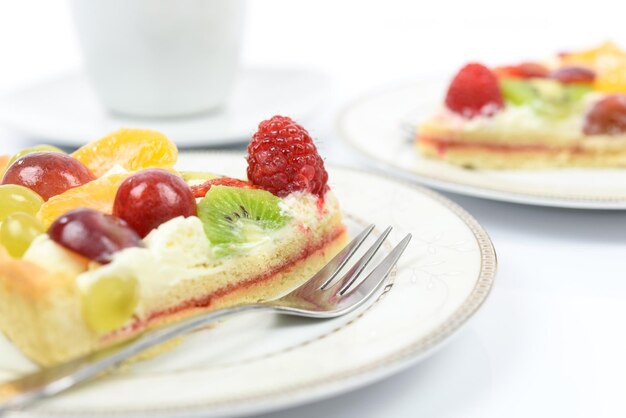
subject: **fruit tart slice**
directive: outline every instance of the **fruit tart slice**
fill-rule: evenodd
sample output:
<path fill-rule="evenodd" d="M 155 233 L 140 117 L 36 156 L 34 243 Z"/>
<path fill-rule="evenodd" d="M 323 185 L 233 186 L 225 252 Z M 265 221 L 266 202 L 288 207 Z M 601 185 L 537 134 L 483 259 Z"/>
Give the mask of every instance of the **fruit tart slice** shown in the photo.
<path fill-rule="evenodd" d="M 336 198 L 327 185 L 328 174 L 307 131 L 287 117 L 276 116 L 261 123 L 248 148 L 248 180 L 242 180 L 201 173 L 180 174 L 173 169 L 178 154 L 174 144 L 158 132 L 124 129 L 94 142 L 69 155 L 53 150 L 35 149 L 22 153 L 5 167 L 0 192 L 0 329 L 23 353 L 41 365 L 51 365 L 131 337 L 144 330 L 199 312 L 276 297 L 308 279 L 344 246 L 347 235 Z"/>
<path fill-rule="evenodd" d="M 466 167 L 502 169 L 561 167 L 626 167 L 626 53 L 610 43 L 583 52 L 563 53 L 543 62 L 528 62 L 511 66 L 490 68 L 478 63 L 467 64 L 458 72 L 449 85 L 444 105 L 418 127 L 417 146 L 422 155 Z"/>

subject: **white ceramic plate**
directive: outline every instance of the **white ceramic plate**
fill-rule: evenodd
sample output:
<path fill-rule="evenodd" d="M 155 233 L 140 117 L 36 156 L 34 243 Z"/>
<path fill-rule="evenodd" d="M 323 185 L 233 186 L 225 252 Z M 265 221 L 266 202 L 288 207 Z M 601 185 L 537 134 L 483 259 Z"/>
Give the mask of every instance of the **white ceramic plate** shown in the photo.
<path fill-rule="evenodd" d="M 444 190 L 483 198 L 536 205 L 591 209 L 626 209 L 626 169 L 568 169 L 529 171 L 523 170 L 471 170 L 425 158 L 418 154 L 414 146 L 415 129 L 420 120 L 424 119 L 442 102 L 449 80 L 433 79 L 399 86 L 378 92 L 355 102 L 348 106 L 339 117 L 339 130 L 345 140 L 378 167 L 392 174 Z"/>
<path fill-rule="evenodd" d="M 330 91 L 330 82 L 326 76 L 313 71 L 293 69 L 249 69 L 242 70 L 229 101 L 223 110 L 187 118 L 158 119 L 125 117 L 110 114 L 103 108 L 86 78 L 81 74 L 71 74 L 11 93 L 0 98 L 0 123 L 24 135 L 64 146 L 77 147 L 108 132 L 124 127 L 140 127 L 156 129 L 166 134 L 180 146 L 189 147 L 208 147 L 249 141 L 259 122 L 276 114 L 287 114 L 302 121 L 313 116 L 327 98 Z"/>
<path fill-rule="evenodd" d="M 496 256 L 489 238 L 477 222 L 461 208 L 434 192 L 363 172 L 334 167 L 330 171 L 331 185 L 343 207 L 351 232 L 361 229 L 365 223 L 375 223 L 380 229 L 390 224 L 395 227 L 390 239 L 393 245 L 409 231 L 414 235 L 393 276 L 393 287 L 369 309 L 359 314 L 328 321 L 315 321 L 281 317 L 269 314 L 253 314 L 229 319 L 214 328 L 195 333 L 170 352 L 47 401 L 15 416 L 20 417 L 82 416 L 99 417 L 190 417 L 239 416 L 287 407 L 338 394 L 382 378 L 422 359 L 436 349 L 466 322 L 483 303 L 492 286 L 496 268 Z M 202 169 L 242 176 L 244 172 L 244 157 L 227 154 L 194 154 L 181 157 L 181 166 L 190 169 Z M 28 362 L 6 341 L 0 341 L 0 366 L 6 378 L 16 371 L 29 369 Z"/>

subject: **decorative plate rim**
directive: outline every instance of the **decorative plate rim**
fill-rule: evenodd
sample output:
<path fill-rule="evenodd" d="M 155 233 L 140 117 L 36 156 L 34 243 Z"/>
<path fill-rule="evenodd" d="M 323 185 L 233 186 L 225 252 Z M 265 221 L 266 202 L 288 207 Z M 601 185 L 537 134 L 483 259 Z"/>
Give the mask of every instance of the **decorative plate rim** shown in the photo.
<path fill-rule="evenodd" d="M 351 101 L 341 109 L 335 121 L 336 130 L 343 142 L 363 156 L 369 165 L 374 167 L 383 174 L 409 181 L 418 182 L 442 190 L 460 194 L 494 200 L 531 205 L 578 209 L 622 210 L 626 209 L 626 194 L 620 195 L 593 196 L 575 193 L 546 193 L 538 191 L 519 192 L 496 187 L 470 185 L 434 174 L 419 173 L 396 166 L 380 158 L 373 152 L 368 151 L 346 128 L 346 119 L 353 109 L 371 99 L 382 95 L 405 90 L 411 87 L 424 83 L 424 79 L 410 82 L 396 83 L 390 85 L 386 88 L 379 88 L 357 98 Z"/>
<path fill-rule="evenodd" d="M 22 416 L 41 416 L 45 417 L 80 416 L 117 417 L 144 414 L 154 414 L 154 416 L 181 417 L 202 416 L 207 410 L 240 416 L 234 412 L 235 407 L 243 415 L 253 411 L 257 413 L 281 409 L 326 398 L 338 393 L 343 393 L 374 382 L 411 365 L 430 354 L 464 325 L 485 302 L 494 284 L 497 268 L 497 255 L 491 239 L 485 230 L 473 216 L 459 205 L 435 191 L 389 175 L 369 172 L 358 168 L 329 164 L 329 168 L 353 172 L 366 176 L 381 177 L 429 197 L 449 210 L 467 226 L 477 243 L 481 261 L 475 285 L 463 303 L 441 324 L 431 332 L 389 355 L 365 366 L 300 383 L 287 390 L 272 390 L 251 396 L 239 397 L 235 396 L 211 402 L 190 402 L 183 406 L 144 408 L 129 408 L 107 411 L 67 409 L 27 410 L 16 412 Z M 198 151 L 180 153 L 195 155 L 224 155 L 241 156 L 239 152 L 227 152 Z M 338 390 L 322 390 L 332 384 L 345 384 Z M 306 396 L 312 390 L 316 396 Z"/>

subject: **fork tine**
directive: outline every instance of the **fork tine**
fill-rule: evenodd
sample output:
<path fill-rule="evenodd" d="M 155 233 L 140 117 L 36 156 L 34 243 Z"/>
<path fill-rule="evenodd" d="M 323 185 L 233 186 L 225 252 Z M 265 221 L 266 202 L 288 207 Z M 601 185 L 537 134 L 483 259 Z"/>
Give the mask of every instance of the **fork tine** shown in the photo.
<path fill-rule="evenodd" d="M 315 286 L 323 289 L 325 287 L 334 280 L 338 273 L 359 248 L 375 227 L 375 224 L 371 224 L 358 235 L 341 251 L 309 280 L 310 283 L 314 284 L 324 279 L 324 281 L 321 286 Z"/>
<path fill-rule="evenodd" d="M 338 282 L 328 289 L 334 294 L 338 294 L 340 289 L 348 288 L 356 280 L 376 254 L 391 231 L 393 227 L 389 226 L 379 237 L 371 247 L 367 251 L 350 269 Z M 326 290 L 323 287 L 322 290 Z"/>
<path fill-rule="evenodd" d="M 354 281 L 350 283 L 340 290 L 339 293 L 342 297 L 347 297 L 359 289 L 363 290 L 363 294 L 368 295 L 373 291 L 379 287 L 389 274 L 408 245 L 412 237 L 412 234 L 407 234 L 403 239 L 385 258 L 382 262 L 371 271 L 365 279 L 352 288 Z"/>

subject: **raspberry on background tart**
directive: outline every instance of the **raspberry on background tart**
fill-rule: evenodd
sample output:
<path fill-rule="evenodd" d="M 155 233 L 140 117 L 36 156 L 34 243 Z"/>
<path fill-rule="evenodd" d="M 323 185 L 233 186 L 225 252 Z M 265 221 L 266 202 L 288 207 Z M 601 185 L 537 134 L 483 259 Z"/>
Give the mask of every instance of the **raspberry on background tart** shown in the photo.
<path fill-rule="evenodd" d="M 39 180 L 21 181 L 20 170 L 11 164 L 7 169 L 17 172 L 0 185 L 0 329 L 22 352 L 41 365 L 51 365 L 128 338 L 163 323 L 208 310 L 275 297 L 307 279 L 342 248 L 347 237 L 336 198 L 327 185 L 328 174 L 307 131 L 288 118 L 277 116 L 261 123 L 249 149 L 249 178 L 245 180 L 194 172 L 192 176 L 174 170 L 178 150 L 166 137 L 153 131 L 125 129 L 92 142 L 69 156 L 61 153 L 47 158 L 65 162 L 54 175 L 70 175 L 85 169 L 93 176 L 66 188 L 48 187 L 46 199 L 38 194 Z M 26 159 L 32 167 L 45 167 L 40 150 L 31 150 L 15 160 Z M 277 177 L 280 158 L 287 162 L 280 166 L 287 177 Z M 9 237 L 2 227 L 11 223 L 14 236 Z M 14 244 L 15 233 L 22 240 L 19 248 Z"/>
<path fill-rule="evenodd" d="M 478 63 L 470 63 L 463 67 L 451 82 L 446 96 L 445 105 L 451 110 L 468 118 L 480 116 L 490 116 L 503 108 L 504 104 L 502 94 L 497 77 L 493 72 L 483 65 Z"/>
<path fill-rule="evenodd" d="M 428 157 L 469 168 L 502 169 L 529 169 L 559 167 L 626 167 L 626 53 L 610 43 L 586 51 L 562 53 L 544 62 L 529 62 L 492 68 L 476 63 L 465 65 L 451 81 L 442 107 L 419 125 L 416 142 L 419 152 Z"/>

